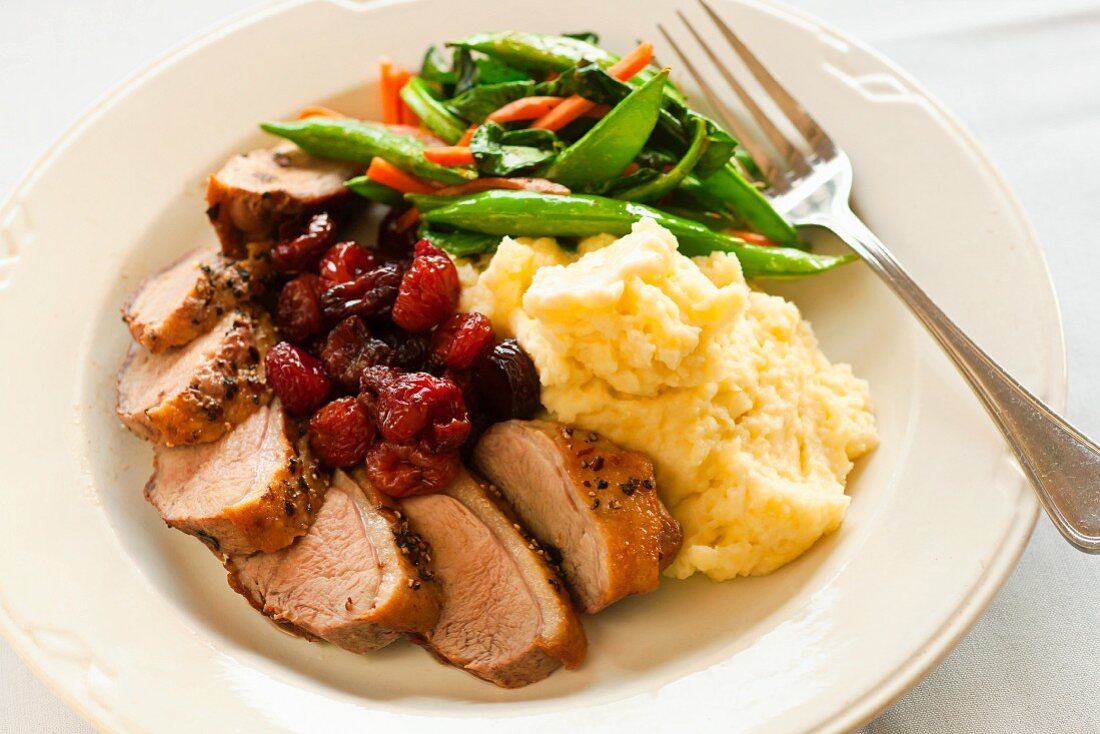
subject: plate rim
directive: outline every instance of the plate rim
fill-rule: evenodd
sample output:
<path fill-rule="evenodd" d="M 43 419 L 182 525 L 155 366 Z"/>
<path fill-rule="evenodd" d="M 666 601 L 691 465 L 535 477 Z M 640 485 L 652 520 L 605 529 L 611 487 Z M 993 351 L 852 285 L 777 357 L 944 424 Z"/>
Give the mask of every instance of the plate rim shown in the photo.
<path fill-rule="evenodd" d="M 946 658 L 990 606 L 1027 547 L 1042 510 L 1031 490 L 1022 494 L 1016 520 L 1004 535 L 1002 544 L 970 594 L 952 615 L 925 641 L 922 647 L 881 680 L 873 692 L 815 725 L 820 732 L 848 732 L 866 724 L 899 700 Z M 1056 349 L 1043 356 L 1048 373 L 1046 402 L 1059 412 L 1064 412 L 1068 391 L 1068 367 L 1064 319 L 1044 246 L 1022 204 L 1004 176 L 966 126 L 916 78 L 875 47 L 811 13 L 777 0 L 720 0 L 724 3 L 752 6 L 820 28 L 867 54 L 921 95 L 971 154 L 1018 218 L 1029 247 L 1041 267 L 1036 277 L 1048 288 Z M 107 89 L 85 108 L 35 159 L 0 203 L 0 215 L 6 214 L 67 147 L 110 106 L 170 64 L 239 27 L 296 6 L 322 2 L 358 11 L 394 5 L 416 4 L 420 0 L 272 0 L 235 12 L 185 37 Z M 112 731 L 103 718 L 59 679 L 48 674 L 35 653 L 39 648 L 17 626 L 0 588 L 0 633 L 35 677 L 72 710 L 99 731 Z M 1013 468 L 1017 486 L 1027 484 L 1006 446 L 1003 453 Z"/>

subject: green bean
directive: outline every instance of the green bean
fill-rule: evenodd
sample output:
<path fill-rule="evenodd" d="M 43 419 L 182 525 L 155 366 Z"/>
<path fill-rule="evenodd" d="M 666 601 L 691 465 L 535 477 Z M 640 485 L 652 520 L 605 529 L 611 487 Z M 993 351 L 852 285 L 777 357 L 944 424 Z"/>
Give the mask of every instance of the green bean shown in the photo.
<path fill-rule="evenodd" d="M 639 184 L 616 194 L 615 198 L 632 201 L 646 202 L 661 198 L 679 186 L 699 161 L 707 147 L 707 125 L 703 119 L 697 117 L 694 121 L 695 131 L 691 144 L 682 159 L 671 169 L 650 181 Z"/>
<path fill-rule="evenodd" d="M 464 123 L 433 96 L 431 88 L 422 78 L 415 76 L 400 90 L 400 95 L 403 100 L 420 119 L 424 126 L 447 143 L 456 144 L 464 134 L 466 127 Z"/>
<path fill-rule="evenodd" d="M 669 72 L 665 70 L 630 93 L 581 138 L 560 153 L 544 174 L 546 178 L 564 184 L 572 189 L 583 190 L 605 182 L 621 173 L 644 147 L 657 122 L 662 104 L 662 89 Z"/>
<path fill-rule="evenodd" d="M 404 198 L 401 192 L 367 178 L 366 176 L 358 176 L 345 182 L 345 186 L 359 196 L 391 206 L 400 206 L 404 204 Z"/>
<path fill-rule="evenodd" d="M 266 122 L 259 125 L 265 131 L 292 141 L 309 154 L 319 157 L 368 164 L 375 157 L 380 157 L 406 171 L 426 179 L 452 184 L 459 184 L 477 177 L 477 172 L 469 167 L 445 167 L 429 162 L 423 157 L 424 143 L 416 137 L 393 133 L 385 124 L 342 118 L 313 117 L 302 120 L 287 122 Z"/>
<path fill-rule="evenodd" d="M 500 236 L 562 236 L 581 237 L 604 233 L 620 236 L 627 234 L 638 219 L 649 217 L 678 237 L 680 251 L 687 256 L 704 255 L 714 251 L 732 252 L 739 260 L 746 277 L 784 278 L 816 274 L 853 260 L 855 255 L 837 256 L 817 255 L 791 248 L 753 246 L 733 236 L 711 230 L 699 223 L 677 217 L 642 204 L 586 195 L 559 196 L 525 191 L 497 190 L 456 198 L 454 202 L 422 213 L 422 220 L 429 228 L 443 226 Z"/>

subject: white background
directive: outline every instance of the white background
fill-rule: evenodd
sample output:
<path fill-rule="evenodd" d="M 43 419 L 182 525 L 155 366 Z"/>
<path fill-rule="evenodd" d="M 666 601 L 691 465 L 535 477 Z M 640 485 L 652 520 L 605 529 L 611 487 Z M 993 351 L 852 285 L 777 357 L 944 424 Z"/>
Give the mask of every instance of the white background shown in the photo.
<path fill-rule="evenodd" d="M 1096 222 L 1100 209 L 1100 1 L 1096 0 L 790 0 L 790 4 L 808 11 L 883 52 L 914 75 L 973 131 L 1023 202 L 1044 243 L 1064 315 L 1069 355 L 1069 418 L 1094 435 L 1100 435 L 1100 231 Z M 881 733 L 1020 732 L 1100 733 L 1100 560 L 1072 552 L 1043 517 L 1019 566 L 984 617 L 938 669 L 864 731 Z M 92 102 L 167 49 L 229 15 L 256 4 L 253 0 L 88 0 L 2 0 L 0 14 L 0 197 L 6 195 L 44 150 Z M 91 729 L 36 680 L 4 642 L 0 640 L 0 732 L 87 732 Z"/>

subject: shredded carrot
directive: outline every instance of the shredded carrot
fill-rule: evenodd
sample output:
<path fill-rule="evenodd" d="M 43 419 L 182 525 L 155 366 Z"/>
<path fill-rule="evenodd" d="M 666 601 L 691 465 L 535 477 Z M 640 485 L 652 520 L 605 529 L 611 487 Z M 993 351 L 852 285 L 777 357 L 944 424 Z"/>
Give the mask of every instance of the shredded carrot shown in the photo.
<path fill-rule="evenodd" d="M 398 234 L 406 231 L 415 225 L 420 220 L 420 211 L 415 207 L 411 207 L 400 216 L 394 223 L 394 229 Z"/>
<path fill-rule="evenodd" d="M 305 119 L 311 117 L 346 118 L 347 116 L 337 111 L 327 107 L 319 105 L 313 105 L 302 108 L 298 115 L 298 119 Z"/>
<path fill-rule="evenodd" d="M 402 193 L 434 193 L 436 188 L 421 179 L 398 168 L 380 157 L 373 157 L 366 174 L 368 178 L 376 182 L 390 187 Z"/>
<path fill-rule="evenodd" d="M 532 96 L 519 99 L 504 105 L 489 115 L 487 119 L 493 122 L 510 122 L 540 118 L 565 100 L 565 98 L 549 96 Z"/>
<path fill-rule="evenodd" d="M 431 162 L 445 166 L 473 165 L 475 161 L 472 151 L 468 146 L 455 146 L 450 146 L 427 148 L 423 151 L 424 157 Z"/>
<path fill-rule="evenodd" d="M 610 74 L 621 81 L 628 81 L 652 62 L 653 56 L 653 47 L 651 43 L 644 42 L 614 64 L 608 70 Z"/>
<path fill-rule="evenodd" d="M 573 95 L 532 123 L 531 127 L 556 131 L 591 111 L 598 105 L 578 95 Z M 643 43 L 607 69 L 610 74 L 621 81 L 627 81 L 651 63 L 653 56 L 653 44 Z"/>
<path fill-rule="evenodd" d="M 560 73 L 557 71 L 551 71 L 546 74 L 545 81 L 552 81 L 557 79 L 560 77 Z"/>
<path fill-rule="evenodd" d="M 621 173 L 622 176 L 627 176 L 639 170 L 640 166 L 635 162 L 631 162 Z"/>
<path fill-rule="evenodd" d="M 749 244 L 764 246 L 779 246 L 776 242 L 767 237 L 753 232 L 730 229 L 729 234 L 739 238 Z"/>
<path fill-rule="evenodd" d="M 562 185 L 542 178 L 505 177 L 487 177 L 476 179 L 467 183 L 443 188 L 436 191 L 436 195 L 447 196 L 457 196 L 498 189 L 521 190 L 527 190 L 545 194 L 570 195 L 571 190 Z"/>
<path fill-rule="evenodd" d="M 476 124 L 468 127 L 462 138 L 458 141 L 457 145 L 464 146 L 469 146 L 478 127 Z"/>

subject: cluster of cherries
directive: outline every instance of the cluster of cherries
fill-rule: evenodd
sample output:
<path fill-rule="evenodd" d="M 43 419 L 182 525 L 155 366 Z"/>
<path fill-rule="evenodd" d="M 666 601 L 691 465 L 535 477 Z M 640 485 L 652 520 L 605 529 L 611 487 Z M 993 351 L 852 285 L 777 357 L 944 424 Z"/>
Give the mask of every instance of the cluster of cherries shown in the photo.
<path fill-rule="evenodd" d="M 532 417 L 539 407 L 539 381 L 533 362 L 514 340 L 496 341 L 489 320 L 480 313 L 456 313 L 461 288 L 454 263 L 447 254 L 425 240 L 395 230 L 395 211 L 381 223 L 378 249 L 367 249 L 352 241 L 337 242 L 336 224 L 328 213 L 315 214 L 306 224 L 284 227 L 271 255 L 275 269 L 286 279 L 273 310 L 282 340 L 268 351 L 265 362 L 268 383 L 291 415 L 307 417 L 310 445 L 318 460 L 333 468 L 364 463 L 377 489 L 395 497 L 437 491 L 450 483 L 459 467 L 462 451 L 493 421 Z"/>

